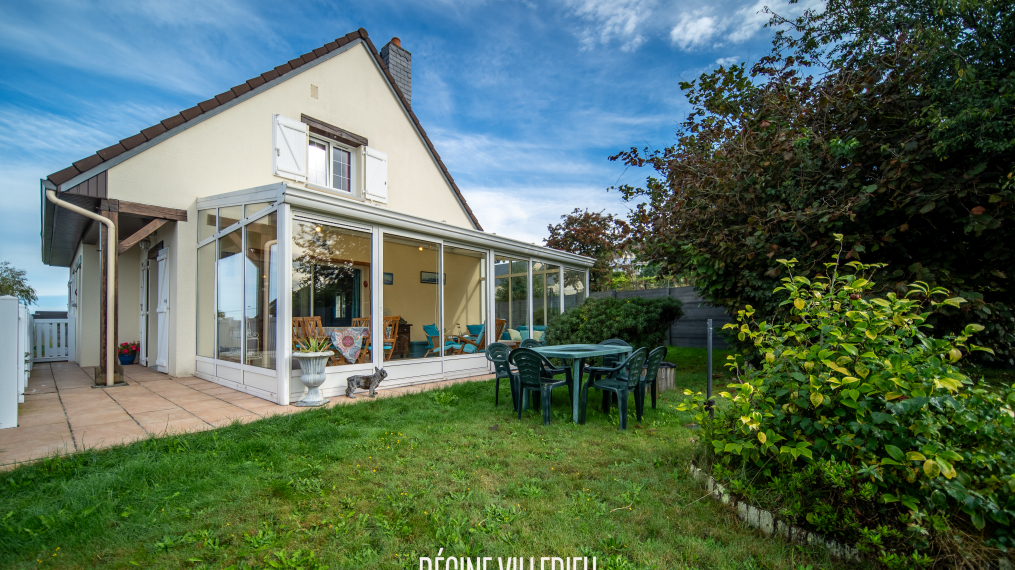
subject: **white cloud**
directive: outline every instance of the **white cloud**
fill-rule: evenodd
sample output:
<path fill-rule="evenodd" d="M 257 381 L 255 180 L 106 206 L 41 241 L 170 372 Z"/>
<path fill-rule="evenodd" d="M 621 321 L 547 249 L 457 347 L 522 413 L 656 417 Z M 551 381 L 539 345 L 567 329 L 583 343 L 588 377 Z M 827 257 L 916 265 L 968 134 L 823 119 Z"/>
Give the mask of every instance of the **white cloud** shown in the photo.
<path fill-rule="evenodd" d="M 691 13 L 683 14 L 675 27 L 670 31 L 670 41 L 682 50 L 687 50 L 703 46 L 711 41 L 713 37 L 721 31 L 721 26 L 717 18 L 705 14 L 705 10 L 698 10 Z"/>
<path fill-rule="evenodd" d="M 723 6 L 710 5 L 681 13 L 669 34 L 671 44 L 686 52 L 705 47 L 715 47 L 729 43 L 735 44 L 747 41 L 755 37 L 766 25 L 770 20 L 772 15 L 766 12 L 766 7 L 774 6 L 774 10 L 783 16 L 790 18 L 796 17 L 809 9 L 820 10 L 824 4 L 823 0 L 805 0 L 792 4 L 775 3 L 770 0 L 756 0 L 754 3 L 740 7 L 727 5 Z"/>
<path fill-rule="evenodd" d="M 719 66 L 723 67 L 727 67 L 735 64 L 740 63 L 740 58 L 737 56 L 731 56 L 723 58 L 717 59 L 715 63 Z"/>
<path fill-rule="evenodd" d="M 621 51 L 634 51 L 647 40 L 640 30 L 649 17 L 655 4 L 655 0 L 569 0 L 567 4 L 574 14 L 586 22 L 587 26 L 579 32 L 579 39 L 583 50 L 590 50 L 598 44 L 609 45 L 615 39 L 621 41 Z"/>
<path fill-rule="evenodd" d="M 547 225 L 560 223 L 562 216 L 577 208 L 624 214 L 629 210 L 629 206 L 623 203 L 618 193 L 606 193 L 605 188 L 590 186 L 508 186 L 463 188 L 467 201 L 476 214 L 485 231 L 526 242 L 541 245 L 548 234 Z"/>

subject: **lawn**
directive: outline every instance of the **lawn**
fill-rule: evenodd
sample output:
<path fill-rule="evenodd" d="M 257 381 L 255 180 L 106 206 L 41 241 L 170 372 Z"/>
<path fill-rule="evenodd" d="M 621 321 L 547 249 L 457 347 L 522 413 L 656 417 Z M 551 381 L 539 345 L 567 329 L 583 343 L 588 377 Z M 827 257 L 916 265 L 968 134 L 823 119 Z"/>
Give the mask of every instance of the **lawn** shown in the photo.
<path fill-rule="evenodd" d="M 147 440 L 122 447 L 51 459 L 0 474 L 0 568 L 86 568 L 420 568 L 420 556 L 476 556 L 505 557 L 538 557 L 597 556 L 599 568 L 799 569 L 840 567 L 822 552 L 767 538 L 741 525 L 734 513 L 705 496 L 704 488 L 685 473 L 696 431 L 685 427 L 692 419 L 673 408 L 681 396 L 677 390 L 662 394 L 659 407 L 620 433 L 617 416 L 590 409 L 586 426 L 572 425 L 564 389 L 555 396 L 553 424 L 545 428 L 536 412 L 512 416 L 509 389 L 502 384 L 500 407 L 493 407 L 493 382 L 478 382 L 412 395 L 276 417 L 201 433 Z M 704 387 L 704 350 L 672 349 L 667 357 L 678 365 L 677 386 Z M 726 354 L 716 355 L 717 371 Z"/>

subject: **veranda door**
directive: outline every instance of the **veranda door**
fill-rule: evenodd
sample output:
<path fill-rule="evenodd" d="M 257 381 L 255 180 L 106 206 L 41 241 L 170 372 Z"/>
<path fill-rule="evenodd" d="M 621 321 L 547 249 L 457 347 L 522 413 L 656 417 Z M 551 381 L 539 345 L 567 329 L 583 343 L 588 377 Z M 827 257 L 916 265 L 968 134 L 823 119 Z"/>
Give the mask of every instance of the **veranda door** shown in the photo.
<path fill-rule="evenodd" d="M 155 364 L 158 371 L 164 373 L 168 372 L 168 342 L 169 304 L 169 285 L 167 257 L 168 248 L 164 248 L 159 251 L 157 259 L 158 282 L 157 329 L 157 353 Z"/>

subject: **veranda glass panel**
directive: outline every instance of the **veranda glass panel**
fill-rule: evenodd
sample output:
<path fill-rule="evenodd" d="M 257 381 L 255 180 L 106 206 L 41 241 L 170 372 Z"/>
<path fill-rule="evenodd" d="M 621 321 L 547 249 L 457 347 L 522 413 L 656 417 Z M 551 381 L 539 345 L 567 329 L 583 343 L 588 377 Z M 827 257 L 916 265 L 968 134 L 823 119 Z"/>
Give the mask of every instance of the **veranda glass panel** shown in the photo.
<path fill-rule="evenodd" d="M 371 362 L 370 308 L 371 233 L 297 220 L 293 227 L 292 303 L 294 335 L 323 334 L 338 341 L 334 357 L 329 366 Z"/>
<path fill-rule="evenodd" d="M 565 310 L 580 305 L 585 299 L 587 295 L 585 284 L 586 280 L 586 271 L 577 269 L 566 269 L 564 271 L 564 276 Z"/>
<path fill-rule="evenodd" d="M 236 206 L 232 206 L 219 208 L 218 216 L 219 230 L 223 230 L 236 223 L 243 217 L 243 206 L 238 205 Z"/>
<path fill-rule="evenodd" d="M 518 327 L 523 327 L 523 332 L 527 327 L 528 320 L 527 279 L 527 261 L 513 259 L 501 256 L 495 256 L 495 318 L 506 322 L 504 331 L 498 339 L 519 340 L 524 337 Z"/>
<path fill-rule="evenodd" d="M 532 288 L 533 310 L 533 339 L 541 340 L 541 332 L 560 311 L 559 266 L 546 264 L 541 262 L 533 262 Z"/>
<path fill-rule="evenodd" d="M 271 206 L 272 202 L 261 202 L 259 203 L 252 203 L 244 205 L 244 215 L 248 218 L 264 209 L 265 209 Z"/>
<path fill-rule="evenodd" d="M 276 347 L 276 338 L 277 272 L 278 254 L 276 213 L 273 212 L 246 225 L 245 262 L 244 266 L 245 276 L 244 305 L 245 319 L 245 357 L 247 365 L 275 369 Z"/>
<path fill-rule="evenodd" d="M 216 243 L 210 243 L 198 249 L 197 276 L 198 281 L 197 292 L 197 355 L 210 358 L 215 358 L 215 328 L 216 324 L 215 301 L 215 255 Z"/>
<path fill-rule="evenodd" d="M 440 244 L 385 234 L 383 246 L 383 271 L 384 275 L 383 302 L 385 360 L 396 360 L 441 356 L 441 342 L 439 294 L 441 285 L 437 275 L 440 256 Z"/>
<path fill-rule="evenodd" d="M 199 242 L 212 236 L 217 232 L 217 209 L 211 208 L 213 209 L 198 210 L 198 230 L 199 234 L 198 239 Z"/>
<path fill-rule="evenodd" d="M 216 358 L 237 363 L 242 363 L 242 331 L 243 313 L 242 309 L 243 277 L 241 228 L 222 236 L 218 240 L 217 295 L 217 337 Z"/>
<path fill-rule="evenodd" d="M 487 331 L 486 294 L 486 253 L 452 246 L 444 246 L 444 272 L 447 276 L 444 288 L 444 326 L 449 332 L 444 341 L 457 345 L 447 353 L 477 353 L 485 351 Z"/>

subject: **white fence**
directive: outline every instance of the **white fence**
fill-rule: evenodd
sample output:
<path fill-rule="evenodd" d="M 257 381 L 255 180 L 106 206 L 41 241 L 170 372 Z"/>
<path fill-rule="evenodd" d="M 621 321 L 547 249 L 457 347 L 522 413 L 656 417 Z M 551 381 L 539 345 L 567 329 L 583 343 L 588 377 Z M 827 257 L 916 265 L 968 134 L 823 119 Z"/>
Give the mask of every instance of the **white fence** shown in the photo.
<path fill-rule="evenodd" d="M 32 357 L 35 362 L 72 361 L 74 357 L 74 322 L 72 317 L 63 319 L 34 319 L 34 340 Z"/>
<path fill-rule="evenodd" d="M 3 295 L 0 299 L 0 429 L 17 427 L 18 404 L 24 401 L 24 392 L 27 381 L 27 375 L 30 369 L 29 326 L 31 318 L 26 308 L 20 305 L 17 298 Z"/>

